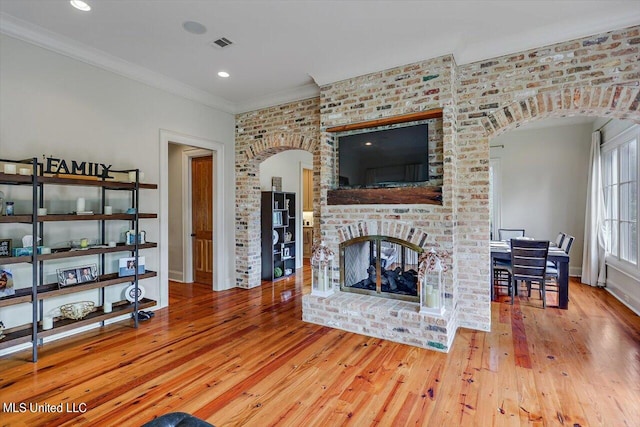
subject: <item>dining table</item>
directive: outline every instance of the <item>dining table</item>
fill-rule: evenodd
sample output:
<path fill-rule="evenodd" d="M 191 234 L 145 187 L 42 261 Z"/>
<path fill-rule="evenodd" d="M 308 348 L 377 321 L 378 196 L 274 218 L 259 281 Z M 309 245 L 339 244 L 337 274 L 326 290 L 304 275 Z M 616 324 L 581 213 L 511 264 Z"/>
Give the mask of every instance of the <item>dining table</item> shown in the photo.
<path fill-rule="evenodd" d="M 558 272 L 558 290 L 559 288 L 558 307 L 561 309 L 568 309 L 569 293 L 569 263 L 570 257 L 565 251 L 558 247 L 550 244 L 548 255 L 548 260 L 556 264 Z M 494 265 L 496 260 L 511 261 L 511 249 L 509 241 L 490 241 L 491 249 L 491 299 L 494 300 L 494 288 L 493 284 L 494 270 Z"/>

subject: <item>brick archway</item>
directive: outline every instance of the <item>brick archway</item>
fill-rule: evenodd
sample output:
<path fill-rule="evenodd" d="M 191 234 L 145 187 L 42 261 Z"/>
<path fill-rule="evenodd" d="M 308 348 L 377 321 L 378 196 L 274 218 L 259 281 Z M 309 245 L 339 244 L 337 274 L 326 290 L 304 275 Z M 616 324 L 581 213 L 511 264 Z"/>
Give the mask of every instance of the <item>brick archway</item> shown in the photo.
<path fill-rule="evenodd" d="M 310 152 L 314 155 L 314 169 L 317 162 L 317 147 L 318 137 L 295 132 L 266 135 L 249 145 L 236 148 L 236 208 L 235 212 L 236 234 L 235 262 L 236 272 L 236 286 L 247 289 L 259 286 L 261 282 L 261 231 L 260 226 L 261 204 L 261 198 L 259 166 L 264 160 L 278 153 L 289 150 L 304 150 Z M 318 185 L 314 179 L 314 188 Z"/>
<path fill-rule="evenodd" d="M 513 102 L 482 118 L 482 125 L 490 138 L 528 122 L 543 118 L 571 116 L 587 116 L 612 117 L 640 122 L 640 88 L 628 86 L 586 86 L 567 88 L 555 91 L 542 92 L 524 99 Z"/>
<path fill-rule="evenodd" d="M 478 164 L 485 165 L 473 174 L 474 178 L 465 180 L 467 193 L 489 195 L 488 165 L 490 156 L 489 149 L 490 141 L 498 135 L 527 123 L 546 118 L 568 117 L 575 116 L 606 117 L 629 120 L 640 124 L 640 88 L 636 86 L 612 85 L 597 86 L 586 85 L 539 92 L 505 104 L 501 104 L 476 121 L 481 126 L 465 126 L 458 130 L 458 136 L 466 140 L 470 144 L 482 148 Z M 458 274 L 462 277 L 474 277 L 477 271 L 483 271 L 477 280 L 464 282 L 463 296 L 459 299 L 457 317 L 460 326 L 485 328 L 484 318 L 490 322 L 491 314 L 489 281 L 489 269 L 482 266 L 489 265 L 489 215 L 487 203 L 486 210 L 469 212 L 457 211 L 458 224 L 468 222 L 476 224 L 475 232 L 476 241 L 465 241 L 469 237 L 458 230 L 458 253 L 482 253 L 483 259 L 477 263 L 458 263 Z M 476 223 L 479 215 L 488 219 L 482 224 Z M 475 137 L 468 136 L 480 127 Z M 478 322 L 477 318 L 483 318 L 483 323 Z M 482 99 L 486 104 L 490 101 Z"/>

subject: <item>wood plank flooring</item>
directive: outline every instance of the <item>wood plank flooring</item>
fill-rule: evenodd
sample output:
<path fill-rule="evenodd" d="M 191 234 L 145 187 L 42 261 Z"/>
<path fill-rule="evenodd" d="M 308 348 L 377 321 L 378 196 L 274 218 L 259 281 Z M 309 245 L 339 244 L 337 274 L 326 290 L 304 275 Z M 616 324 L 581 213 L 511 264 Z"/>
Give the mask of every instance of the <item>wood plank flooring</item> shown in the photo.
<path fill-rule="evenodd" d="M 449 355 L 301 322 L 301 295 L 309 290 L 310 272 L 306 266 L 292 278 L 251 290 L 236 289 L 215 294 L 203 285 L 170 284 L 170 308 L 157 311 L 155 317 L 134 330 L 127 321 L 42 346 L 39 363 L 30 363 L 28 351 L 0 358 L 0 404 L 27 404 L 26 412 L 0 413 L 0 425 L 47 425 L 136 426 L 167 412 L 184 410 L 219 426 L 640 426 L 640 319 L 605 291 L 570 282 L 570 310 L 540 309 L 539 299 L 517 299 L 513 307 L 504 301 L 492 303 L 492 330 L 489 334 L 460 328 Z M 30 412 L 28 404 L 62 405 L 63 412 Z"/>

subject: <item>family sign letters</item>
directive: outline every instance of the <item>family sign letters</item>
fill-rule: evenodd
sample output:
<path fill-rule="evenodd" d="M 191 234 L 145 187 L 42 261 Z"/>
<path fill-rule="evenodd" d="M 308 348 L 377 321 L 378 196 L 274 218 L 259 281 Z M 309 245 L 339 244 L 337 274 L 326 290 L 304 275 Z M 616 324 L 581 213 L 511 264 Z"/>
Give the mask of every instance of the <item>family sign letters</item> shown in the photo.
<path fill-rule="evenodd" d="M 81 162 L 73 160 L 70 163 L 63 159 L 49 157 L 45 159 L 44 169 L 44 173 L 51 174 L 66 174 L 88 176 L 93 176 L 106 179 L 107 178 L 114 178 L 108 174 L 112 166 L 100 163 L 87 162 L 85 161 Z"/>

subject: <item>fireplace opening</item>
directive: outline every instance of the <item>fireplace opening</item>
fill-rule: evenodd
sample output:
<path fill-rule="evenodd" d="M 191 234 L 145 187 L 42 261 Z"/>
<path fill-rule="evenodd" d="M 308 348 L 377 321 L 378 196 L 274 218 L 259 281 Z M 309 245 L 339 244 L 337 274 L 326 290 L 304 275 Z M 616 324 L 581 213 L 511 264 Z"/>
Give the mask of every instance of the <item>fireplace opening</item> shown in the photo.
<path fill-rule="evenodd" d="M 360 293 L 395 299 L 418 302 L 420 301 L 418 277 L 419 258 L 423 250 L 414 244 L 395 238 L 383 236 L 366 236 L 349 240 L 340 244 L 341 291 Z"/>

